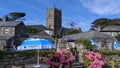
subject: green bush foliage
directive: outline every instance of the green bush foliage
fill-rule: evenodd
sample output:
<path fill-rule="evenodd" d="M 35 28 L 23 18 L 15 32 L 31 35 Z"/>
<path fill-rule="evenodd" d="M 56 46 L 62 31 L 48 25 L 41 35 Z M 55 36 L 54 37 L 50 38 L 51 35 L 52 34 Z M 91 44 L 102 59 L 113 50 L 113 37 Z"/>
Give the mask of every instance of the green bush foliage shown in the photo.
<path fill-rule="evenodd" d="M 78 43 L 82 43 L 86 48 L 87 49 L 92 49 L 92 45 L 89 39 L 79 39 L 74 42 Z"/>
<path fill-rule="evenodd" d="M 83 59 L 84 63 L 84 67 L 87 68 L 90 64 L 90 60 L 85 57 L 85 53 L 84 52 Z"/>
<path fill-rule="evenodd" d="M 100 53 L 104 55 L 120 55 L 120 51 L 118 50 L 99 50 L 99 54 Z"/>
<path fill-rule="evenodd" d="M 118 34 L 118 35 L 114 37 L 119 41 L 120 41 L 120 34 Z"/>
<path fill-rule="evenodd" d="M 111 60 L 109 61 L 111 68 L 115 68 L 116 63 L 114 62 L 116 61 Z"/>
<path fill-rule="evenodd" d="M 36 50 L 28 50 L 24 51 L 20 51 L 16 52 L 4 51 L 0 51 L 0 57 L 2 57 L 13 54 L 18 54 L 24 56 L 28 56 L 35 55 L 37 53 Z M 54 49 L 50 50 L 39 50 L 39 54 L 41 55 L 46 54 L 52 54 L 56 52 L 56 50 Z"/>

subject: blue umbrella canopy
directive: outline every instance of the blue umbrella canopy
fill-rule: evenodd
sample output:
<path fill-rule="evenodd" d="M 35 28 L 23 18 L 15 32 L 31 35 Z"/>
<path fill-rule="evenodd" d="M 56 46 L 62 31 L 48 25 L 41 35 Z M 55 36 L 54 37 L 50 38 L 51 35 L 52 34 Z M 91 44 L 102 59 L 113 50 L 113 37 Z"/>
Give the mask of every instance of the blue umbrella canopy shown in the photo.
<path fill-rule="evenodd" d="M 92 45 L 97 45 L 97 42 L 91 39 L 90 41 Z"/>
<path fill-rule="evenodd" d="M 23 44 L 20 44 L 17 48 L 17 50 L 30 50 L 43 49 L 49 49 L 56 48 L 56 46 L 50 41 L 45 39 L 33 38 L 27 38 L 26 40 L 21 43 Z"/>
<path fill-rule="evenodd" d="M 22 44 L 17 47 L 18 52 L 19 51 L 26 50 L 37 50 L 38 54 L 37 52 L 37 65 L 34 67 L 38 67 L 36 68 L 40 67 L 39 62 L 39 49 L 49 49 L 56 48 L 56 46 L 50 41 L 45 39 L 33 38 L 27 38 L 26 40 L 22 42 Z"/>
<path fill-rule="evenodd" d="M 120 43 L 116 43 L 115 45 L 114 43 L 114 49 L 116 50 L 120 50 Z"/>

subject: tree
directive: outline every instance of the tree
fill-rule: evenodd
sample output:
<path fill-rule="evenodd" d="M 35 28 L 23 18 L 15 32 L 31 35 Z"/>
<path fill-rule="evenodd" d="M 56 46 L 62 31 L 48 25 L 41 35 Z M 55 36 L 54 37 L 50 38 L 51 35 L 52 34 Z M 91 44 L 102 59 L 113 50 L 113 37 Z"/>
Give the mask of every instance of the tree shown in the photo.
<path fill-rule="evenodd" d="M 118 40 L 116 41 L 120 41 L 120 34 L 119 34 L 116 36 L 114 37 Z"/>
<path fill-rule="evenodd" d="M 80 33 L 81 31 L 77 29 L 72 29 L 68 31 L 67 34 L 68 35 Z"/>
<path fill-rule="evenodd" d="M 2 21 L 1 17 L 0 20 L 1 21 Z"/>
<path fill-rule="evenodd" d="M 116 18 L 114 19 L 111 20 L 111 25 L 120 25 L 120 18 Z"/>
<path fill-rule="evenodd" d="M 30 26 L 26 26 L 26 28 L 28 32 L 28 33 L 35 34 L 41 31 L 38 31 L 40 30 L 35 29 Z"/>
<path fill-rule="evenodd" d="M 92 49 L 92 45 L 89 39 L 79 39 L 74 42 L 83 44 L 84 47 L 85 45 L 86 49 L 90 49 L 91 50 Z"/>
<path fill-rule="evenodd" d="M 92 23 L 92 27 L 94 27 L 94 28 L 99 30 L 106 26 L 107 26 L 110 21 L 109 19 L 105 18 L 101 18 L 96 20 Z"/>
<path fill-rule="evenodd" d="M 11 18 L 10 19 L 14 21 L 21 18 L 25 16 L 26 14 L 22 12 L 12 12 L 8 14 L 8 16 L 9 14 Z"/>
<path fill-rule="evenodd" d="M 91 27 L 95 29 L 100 30 L 105 27 L 109 25 L 120 25 L 120 19 L 119 18 L 111 19 L 104 18 L 100 18 L 98 19 L 93 22 Z"/>
<path fill-rule="evenodd" d="M 27 15 L 25 13 L 21 12 L 12 12 L 8 14 L 3 16 L 3 18 L 6 17 L 7 18 L 6 21 L 14 21 L 22 19 L 23 20 L 25 15 Z M 1 19 L 0 17 L 0 21 L 3 21 L 2 17 Z"/>

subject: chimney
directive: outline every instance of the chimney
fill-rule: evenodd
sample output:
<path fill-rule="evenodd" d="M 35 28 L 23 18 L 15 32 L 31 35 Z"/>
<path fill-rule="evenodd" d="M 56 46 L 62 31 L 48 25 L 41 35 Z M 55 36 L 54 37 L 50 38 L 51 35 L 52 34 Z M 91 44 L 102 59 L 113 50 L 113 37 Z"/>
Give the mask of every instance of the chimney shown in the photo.
<path fill-rule="evenodd" d="M 3 21 L 4 22 L 8 21 L 8 17 L 5 15 L 5 17 L 4 15 L 2 19 Z"/>
<path fill-rule="evenodd" d="M 101 29 L 101 26 L 99 24 L 98 26 L 98 30 L 100 33 Z"/>

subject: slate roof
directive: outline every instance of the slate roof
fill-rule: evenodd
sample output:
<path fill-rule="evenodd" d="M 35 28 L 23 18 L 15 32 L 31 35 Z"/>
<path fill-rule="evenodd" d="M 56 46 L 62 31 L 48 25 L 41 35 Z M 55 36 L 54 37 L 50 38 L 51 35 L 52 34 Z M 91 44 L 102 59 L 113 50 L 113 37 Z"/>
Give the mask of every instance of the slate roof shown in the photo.
<path fill-rule="evenodd" d="M 111 26 L 107 26 L 100 31 L 102 32 L 120 32 L 120 26 L 116 25 L 109 25 Z"/>
<path fill-rule="evenodd" d="M 32 38 L 42 38 L 52 41 L 54 41 L 54 38 L 48 34 L 44 31 L 41 31 L 41 32 L 34 35 L 29 36 Z"/>
<path fill-rule="evenodd" d="M 23 22 L 21 21 L 5 21 L 7 22 L 0 21 L 0 27 L 6 27 L 13 26 L 17 26 L 19 24 Z"/>
<path fill-rule="evenodd" d="M 96 31 L 90 30 L 92 31 L 84 32 L 80 33 L 66 36 L 64 37 L 69 37 L 75 39 L 76 40 L 82 38 L 84 38 L 93 39 L 93 38 L 97 40 L 95 41 L 103 40 L 104 39 L 113 40 L 113 37 L 109 35 Z"/>
<path fill-rule="evenodd" d="M 27 25 L 25 26 L 29 26 L 35 29 L 42 31 L 42 30 L 46 30 L 47 28 L 45 26 L 41 25 Z"/>
<path fill-rule="evenodd" d="M 0 36 L 0 40 L 7 40 L 13 37 L 14 36 Z"/>
<path fill-rule="evenodd" d="M 43 31 L 40 32 L 35 35 L 46 36 L 50 36 L 47 32 Z"/>
<path fill-rule="evenodd" d="M 77 40 L 75 39 L 86 38 L 90 38 L 94 35 L 94 31 L 87 31 L 89 32 L 84 32 L 76 34 L 74 34 L 66 36 L 64 37 L 69 37 L 74 39 Z"/>

